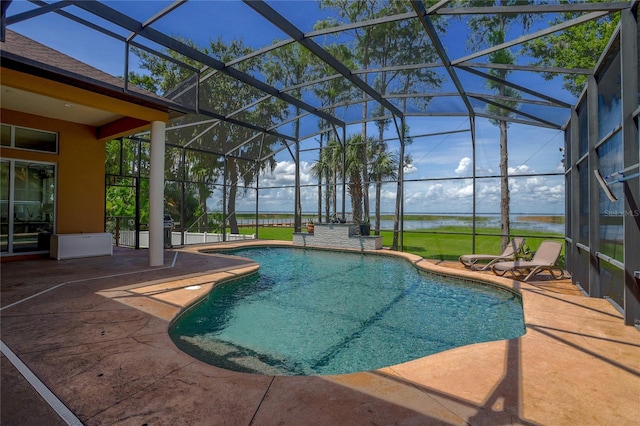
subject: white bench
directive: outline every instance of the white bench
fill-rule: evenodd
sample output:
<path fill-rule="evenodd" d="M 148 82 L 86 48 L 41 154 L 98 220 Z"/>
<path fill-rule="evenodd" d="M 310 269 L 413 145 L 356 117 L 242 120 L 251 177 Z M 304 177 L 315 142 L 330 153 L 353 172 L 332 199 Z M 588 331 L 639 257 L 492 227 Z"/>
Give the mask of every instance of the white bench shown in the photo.
<path fill-rule="evenodd" d="M 50 244 L 50 257 L 59 260 L 66 259 L 98 256 L 113 255 L 112 233 L 81 233 L 79 234 L 52 234 Z"/>

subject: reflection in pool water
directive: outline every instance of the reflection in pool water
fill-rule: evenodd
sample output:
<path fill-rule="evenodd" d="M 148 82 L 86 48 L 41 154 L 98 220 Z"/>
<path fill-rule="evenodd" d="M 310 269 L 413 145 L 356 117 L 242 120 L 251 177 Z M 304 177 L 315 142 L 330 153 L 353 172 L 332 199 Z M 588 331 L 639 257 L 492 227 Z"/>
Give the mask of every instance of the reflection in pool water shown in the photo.
<path fill-rule="evenodd" d="M 226 253 L 252 258 L 262 266 L 257 274 L 217 286 L 205 300 L 177 319 L 170 329 L 171 338 L 182 350 L 208 363 L 232 370 L 277 375 L 310 375 L 339 374 L 370 370 L 400 363 L 471 343 L 520 337 L 525 331 L 520 297 L 512 292 L 420 272 L 405 260 L 384 256 L 285 248 L 248 248 Z"/>

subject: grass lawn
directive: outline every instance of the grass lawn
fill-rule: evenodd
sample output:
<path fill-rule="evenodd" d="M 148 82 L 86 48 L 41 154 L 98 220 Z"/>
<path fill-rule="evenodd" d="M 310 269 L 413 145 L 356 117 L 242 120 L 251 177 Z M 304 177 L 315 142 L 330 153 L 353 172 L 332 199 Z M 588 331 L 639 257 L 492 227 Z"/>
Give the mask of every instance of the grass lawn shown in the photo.
<path fill-rule="evenodd" d="M 472 245 L 471 228 L 465 227 L 442 227 L 424 231 L 404 231 L 404 251 L 430 259 L 449 260 L 457 260 L 460 255 L 472 253 Z M 500 238 L 494 236 L 476 235 L 476 253 L 491 254 L 500 254 Z M 293 234 L 293 227 L 264 227 L 259 229 L 258 234 L 260 239 L 267 239 L 291 241 Z M 526 245 L 531 252 L 535 252 L 542 241 L 552 236 L 562 238 L 562 234 L 549 234 L 548 232 L 526 231 L 524 236 Z M 393 233 L 389 231 L 382 231 L 383 247 L 391 246 L 393 239 Z M 497 234 L 499 229 L 483 228 L 477 232 L 485 234 Z M 255 228 L 242 228 L 241 232 L 245 234 L 251 234 L 255 233 Z M 563 262 L 563 254 L 559 263 Z M 464 233 L 468 235 L 460 235 Z"/>

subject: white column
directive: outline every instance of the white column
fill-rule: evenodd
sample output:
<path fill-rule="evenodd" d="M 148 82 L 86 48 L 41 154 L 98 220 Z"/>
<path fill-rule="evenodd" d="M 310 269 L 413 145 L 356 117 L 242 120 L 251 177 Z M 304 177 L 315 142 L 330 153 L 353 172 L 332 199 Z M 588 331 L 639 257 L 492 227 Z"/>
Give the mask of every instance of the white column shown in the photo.
<path fill-rule="evenodd" d="M 149 262 L 150 266 L 162 266 L 164 262 L 164 237 L 163 233 L 164 203 L 164 172 L 165 150 L 165 123 L 160 121 L 153 121 L 151 125 L 150 169 L 149 196 Z"/>

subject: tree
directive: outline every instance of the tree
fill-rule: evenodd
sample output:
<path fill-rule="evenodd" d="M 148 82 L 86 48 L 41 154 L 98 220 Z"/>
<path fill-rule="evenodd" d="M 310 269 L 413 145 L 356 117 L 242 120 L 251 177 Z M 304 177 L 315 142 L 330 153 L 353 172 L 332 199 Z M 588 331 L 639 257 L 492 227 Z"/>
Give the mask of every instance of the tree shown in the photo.
<path fill-rule="evenodd" d="M 343 164 L 343 145 L 331 138 L 318 161 L 313 164 L 311 168 L 313 175 L 317 176 L 321 173 L 332 177 L 332 188 L 334 206 L 336 200 L 335 196 L 338 179 L 346 179 L 348 191 L 351 201 L 351 210 L 355 222 L 363 222 L 363 183 L 361 171 L 362 167 L 361 158 L 361 146 L 364 144 L 371 144 L 374 139 L 372 138 L 368 141 L 363 140 L 362 134 L 356 134 L 347 138 L 346 145 L 346 152 L 344 156 L 345 164 Z"/>
<path fill-rule="evenodd" d="M 320 100 L 322 109 L 333 115 L 337 111 L 336 103 L 347 103 L 348 109 L 348 101 L 355 99 L 357 92 L 354 86 L 343 78 L 324 79 L 312 87 L 315 96 Z M 336 188 L 337 182 L 331 180 L 331 175 L 324 173 L 326 169 L 322 168 L 314 175 L 318 180 L 318 217 L 322 216 L 322 182 L 324 178 L 325 212 L 325 218 L 329 222 L 331 213 L 331 205 L 337 213 L 336 198 Z M 345 44 L 330 44 L 324 48 L 333 56 L 350 69 L 356 68 L 354 54 Z M 324 140 L 331 141 L 333 128 L 325 132 L 325 122 L 321 119 L 318 124 L 321 131 L 320 137 L 318 162 L 324 163 Z M 311 78 L 320 78 L 332 75 L 336 71 L 324 62 L 316 62 L 314 68 L 315 74 Z M 322 20 L 314 29 L 319 29 L 323 24 Z M 333 157 L 334 151 L 328 153 L 328 157 Z"/>
<path fill-rule="evenodd" d="M 503 252 L 510 240 L 510 203 L 508 165 L 508 123 L 507 118 L 512 115 L 509 109 L 515 108 L 518 103 L 516 99 L 520 97 L 519 92 L 504 84 L 510 70 L 502 68 L 490 69 L 490 74 L 498 79 L 497 81 L 489 80 L 487 84 L 488 88 L 496 91 L 501 100 L 501 106 L 490 104 L 487 110 L 497 118 L 489 120 L 493 124 L 499 126 L 500 132 L 500 174 L 501 186 L 500 208 L 501 226 L 501 245 Z M 470 39 L 472 49 L 479 49 L 504 43 L 509 25 L 516 19 L 520 20 L 525 30 L 529 28 L 532 20 L 531 15 L 525 14 L 517 15 L 505 14 L 475 16 L 469 19 L 469 27 L 473 35 Z M 515 56 L 507 49 L 501 49 L 488 55 L 488 62 L 499 64 L 515 64 Z M 484 0 L 480 2 L 472 1 L 474 5 L 493 6 L 522 5 L 523 0 Z"/>
<path fill-rule="evenodd" d="M 277 139 L 272 137 L 252 139 L 256 131 L 246 127 L 213 120 L 205 116 L 190 114 L 173 121 L 177 130 L 168 133 L 168 141 L 176 145 L 189 146 L 182 155 L 168 156 L 175 162 L 181 162 L 186 180 L 194 182 L 198 187 L 200 210 L 200 230 L 208 230 L 207 203 L 220 176 L 230 183 L 227 187 L 227 209 L 231 233 L 238 233 L 235 204 L 240 183 L 244 185 L 245 190 L 262 168 L 275 165 L 272 160 L 260 163 L 239 160 L 243 158 L 267 157 Z M 226 115 L 233 114 L 262 97 L 263 93 L 235 79 L 213 70 L 203 69 L 198 82 L 191 71 L 171 61 L 137 50 L 141 63 L 140 67 L 149 71 L 149 75 L 137 76 L 133 73 L 131 80 L 180 102 L 196 105 L 195 95 L 199 95 L 197 105 L 202 110 Z M 267 129 L 284 117 L 283 103 L 270 99 L 259 103 L 250 110 L 243 112 L 242 120 Z M 227 44 L 221 39 L 211 41 L 207 47 L 201 48 L 189 40 L 184 43 L 223 62 L 227 62 L 251 53 L 252 49 L 243 45 L 242 41 L 234 40 Z M 239 62 L 233 67 L 245 73 L 262 71 L 264 58 L 260 57 Z M 167 55 L 198 68 L 203 65 L 172 51 L 167 51 Z M 198 91 L 189 88 L 198 84 Z"/>
<path fill-rule="evenodd" d="M 308 50 L 297 43 L 290 43 L 269 53 L 269 58 L 265 63 L 263 68 L 266 75 L 266 80 L 268 84 L 275 85 L 279 84 L 285 87 L 297 86 L 307 80 L 308 75 L 314 73 L 315 57 Z M 299 175 L 300 160 L 299 156 L 300 150 L 299 142 L 300 132 L 300 121 L 295 119 L 294 126 L 295 150 L 293 160 L 296 166 L 295 205 L 295 213 L 294 224 L 295 232 L 301 232 L 301 222 L 302 212 Z M 302 93 L 300 88 L 292 89 L 290 93 L 297 98 L 302 98 Z M 301 113 L 300 107 L 295 106 L 295 116 L 298 117 Z"/>
<path fill-rule="evenodd" d="M 348 181 L 348 192 L 351 198 L 353 221 L 356 223 L 364 223 L 367 217 L 365 217 L 367 210 L 363 209 L 365 197 L 364 196 L 364 187 L 365 183 L 363 179 L 362 172 L 363 168 L 367 169 L 367 164 L 363 164 L 364 159 L 368 157 L 368 153 L 363 157 L 362 152 L 368 150 L 375 139 L 369 137 L 365 139 L 363 134 L 357 134 L 347 138 L 346 144 L 346 154 L 345 175 Z M 368 181 L 368 172 L 366 178 Z"/>
<path fill-rule="evenodd" d="M 187 187 L 183 198 L 183 193 L 181 189 L 179 181 L 166 182 L 165 189 L 165 213 L 169 214 L 174 220 L 180 218 L 182 226 L 186 229 L 200 217 L 200 206 L 198 200 L 198 194 L 192 190 L 191 186 Z"/>
<path fill-rule="evenodd" d="M 329 208 L 333 207 L 335 212 L 337 212 L 337 188 L 338 180 L 342 175 L 343 164 L 342 153 L 342 145 L 334 138 L 328 140 L 326 147 L 321 150 L 318 160 L 311 165 L 311 172 L 314 177 L 319 178 L 323 175 L 327 181 L 326 192 L 329 197 L 327 204 Z"/>
<path fill-rule="evenodd" d="M 612 14 L 597 20 L 593 20 L 580 25 L 568 28 L 562 32 L 533 40 L 525 44 L 523 50 L 525 54 L 538 59 L 531 64 L 543 67 L 580 68 L 593 69 L 598 61 L 600 52 L 603 52 L 619 21 L 620 14 Z M 580 74 L 563 74 L 563 87 L 569 91 L 575 96 L 579 96 L 587 80 L 587 76 Z M 577 17 L 577 13 L 565 13 L 551 22 L 552 26 Z M 554 78 L 557 74 L 544 71 L 543 75 L 546 80 Z"/>
<path fill-rule="evenodd" d="M 501 223 L 501 247 L 503 251 L 509 243 L 510 237 L 510 198 L 508 168 L 508 121 L 499 119 L 493 119 L 489 121 L 500 128 L 500 181 L 501 197 L 500 201 Z M 518 91 L 502 83 L 491 80 L 489 80 L 487 84 L 489 88 L 495 90 L 502 100 L 502 104 L 512 109 L 517 106 L 517 102 L 508 99 L 518 99 L 520 95 Z M 510 51 L 504 49 L 489 54 L 489 62 L 499 64 L 513 64 L 515 61 L 515 57 Z M 504 20 L 500 20 L 499 25 L 489 32 L 489 44 L 496 45 L 505 42 L 505 24 Z M 489 105 L 488 108 L 489 113 L 498 117 L 507 117 L 511 114 L 509 110 L 495 105 Z M 509 71 L 505 69 L 492 69 L 488 72 L 502 81 L 505 81 Z"/>
<path fill-rule="evenodd" d="M 119 233 L 123 228 L 130 229 L 129 220 L 136 224 L 136 229 L 140 229 L 140 224 L 148 223 L 149 213 L 149 200 L 144 194 L 148 194 L 148 178 L 149 150 L 144 148 L 146 144 L 139 140 L 118 139 L 107 142 L 105 146 L 105 167 L 107 182 L 105 196 L 105 212 L 107 219 L 106 228 L 114 233 L 117 244 L 120 238 Z"/>
<path fill-rule="evenodd" d="M 380 235 L 381 217 L 381 206 L 382 182 L 386 180 L 394 180 L 398 178 L 398 155 L 382 147 L 375 149 L 371 159 L 370 173 L 375 184 L 375 223 L 374 227 L 375 231 L 375 235 Z M 376 145 L 374 148 L 378 148 Z"/>
<path fill-rule="evenodd" d="M 428 40 L 419 19 L 409 19 L 380 24 L 360 27 L 353 30 L 355 35 L 353 50 L 360 66 L 366 70 L 373 67 L 381 68 L 373 82 L 370 82 L 369 73 L 363 73 L 363 80 L 374 87 L 383 96 L 395 93 L 407 94 L 414 93 L 424 93 L 427 89 L 440 86 L 443 80 L 439 73 L 428 67 L 420 68 L 386 70 L 387 66 L 401 64 L 414 64 L 435 62 L 438 56 L 432 44 Z M 388 2 L 381 2 L 374 0 L 322 0 L 321 7 L 334 9 L 338 17 L 347 23 L 354 23 L 407 12 L 412 10 L 411 3 L 401 0 L 392 0 Z M 367 144 L 370 140 L 367 134 L 367 122 L 369 118 L 368 95 L 362 91 L 362 138 L 364 142 L 360 148 L 363 188 L 364 216 L 369 218 L 369 173 L 370 165 L 369 155 L 374 152 Z M 379 151 L 389 149 L 383 140 L 383 134 L 389 120 L 383 117 L 388 113 L 381 104 L 373 110 L 373 115 L 381 118 L 378 122 L 378 141 L 375 145 Z M 419 108 L 425 108 L 430 100 L 426 97 L 416 97 L 412 99 L 405 97 L 401 100 L 402 110 L 406 113 L 409 101 Z M 322 25 L 326 27 L 338 24 L 337 20 L 329 20 Z M 380 201 L 376 200 L 376 217 L 380 216 Z M 397 249 L 397 238 L 398 230 L 396 227 L 393 248 Z M 397 207 L 401 202 L 402 194 L 398 192 L 396 200 Z M 376 152 L 380 157 L 384 156 L 383 152 Z M 396 219 L 394 227 L 398 224 Z"/>
<path fill-rule="evenodd" d="M 373 19 L 383 16 L 384 10 L 384 4 L 376 0 L 360 0 L 356 1 L 346 0 L 321 0 L 321 7 L 335 10 L 339 17 L 350 23 Z M 381 37 L 381 31 L 378 26 L 367 26 L 354 29 L 356 43 L 353 47 L 360 66 L 365 69 L 369 68 L 371 64 L 371 59 L 370 52 L 375 39 Z M 365 186 L 363 194 L 364 204 L 364 213 L 368 218 L 369 212 L 368 175 L 367 167 L 368 161 L 367 155 L 368 150 L 364 143 L 360 147 L 361 180 L 365 181 Z M 368 97 L 367 93 L 362 92 L 362 140 L 367 142 Z M 339 24 L 334 20 L 328 20 L 324 26 L 331 26 Z M 366 84 L 369 84 L 369 77 L 366 72 L 362 78 Z"/>
<path fill-rule="evenodd" d="M 150 72 L 144 75 L 133 73 L 129 73 L 129 82 L 152 92 L 174 98 L 171 94 L 178 87 L 184 86 L 186 81 L 193 85 L 193 73 L 189 70 L 180 66 L 176 63 L 154 55 L 141 49 L 132 49 L 140 61 L 139 68 Z M 181 177 L 196 184 L 199 201 L 199 209 L 202 213 L 207 211 L 207 199 L 212 195 L 213 185 L 222 170 L 222 163 L 219 158 L 209 155 L 202 155 L 190 149 L 179 155 L 174 155 L 178 152 L 170 149 L 165 157 L 170 169 L 174 167 L 181 168 Z M 208 126 L 194 124 L 202 121 L 203 117 L 191 114 L 172 120 L 171 125 L 180 126 L 179 130 L 167 132 L 167 142 L 176 145 L 192 145 L 192 140 L 202 134 Z M 167 51 L 168 56 L 198 68 L 200 64 L 173 51 Z M 198 220 L 198 228 L 200 232 L 205 232 L 209 229 L 206 214 L 200 213 Z M 210 54 L 211 50 L 207 48 L 200 48 L 190 41 L 182 41 L 191 47 Z M 182 102 L 189 102 L 188 98 L 175 99 Z M 185 218 L 180 218 L 181 224 L 187 224 Z"/>
<path fill-rule="evenodd" d="M 254 138 L 256 130 L 250 128 L 224 122 L 211 129 L 202 137 L 200 148 L 205 150 L 219 153 L 226 184 L 227 218 L 231 233 L 239 233 L 236 212 L 236 204 L 238 192 L 243 187 L 245 192 L 249 185 L 256 180 L 262 169 L 275 166 L 273 159 L 258 163 L 252 159 L 267 158 L 279 139 L 268 135 L 263 138 Z M 234 117 L 262 128 L 269 128 L 283 119 L 286 113 L 283 103 L 273 98 L 259 102 L 248 111 L 246 107 L 264 96 L 262 92 L 220 72 L 200 84 L 200 104 L 209 110 L 227 115 L 234 113 Z M 244 45 L 241 40 L 232 40 L 228 44 L 219 39 L 215 42 L 210 42 L 209 49 L 213 56 L 226 63 L 251 53 L 253 49 Z M 247 74 L 264 72 L 266 58 L 261 56 L 235 63 L 234 68 Z M 235 111 L 243 111 L 241 116 Z"/>

